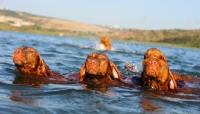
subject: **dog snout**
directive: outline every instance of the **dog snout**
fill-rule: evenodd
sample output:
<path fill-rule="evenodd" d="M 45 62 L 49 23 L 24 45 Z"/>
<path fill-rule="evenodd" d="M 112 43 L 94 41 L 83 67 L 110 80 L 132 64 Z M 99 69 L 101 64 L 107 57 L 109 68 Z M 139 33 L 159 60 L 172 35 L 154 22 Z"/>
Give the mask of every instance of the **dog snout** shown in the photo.
<path fill-rule="evenodd" d="M 16 49 L 15 49 L 14 53 L 17 54 L 23 53 L 22 52 L 22 50 L 18 48 Z"/>

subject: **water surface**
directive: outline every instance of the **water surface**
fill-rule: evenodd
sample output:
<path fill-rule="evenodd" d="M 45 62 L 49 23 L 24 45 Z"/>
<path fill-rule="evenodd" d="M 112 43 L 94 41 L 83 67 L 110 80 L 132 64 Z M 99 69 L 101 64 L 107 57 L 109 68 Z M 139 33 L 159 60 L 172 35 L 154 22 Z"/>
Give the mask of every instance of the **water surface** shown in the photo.
<path fill-rule="evenodd" d="M 40 87 L 34 87 L 29 85 L 17 84 L 13 84 L 14 79 L 16 76 L 17 72 L 12 60 L 12 56 L 14 49 L 20 47 L 21 45 L 32 46 L 39 52 L 51 69 L 51 70 L 59 72 L 62 74 L 67 75 L 78 72 L 80 67 L 89 53 L 96 51 L 104 53 L 116 64 L 122 73 L 126 73 L 124 66 L 126 61 L 130 61 L 137 66 L 140 71 L 142 70 L 141 64 L 144 52 L 148 49 L 152 47 L 158 48 L 167 56 L 169 64 L 171 70 L 177 72 L 200 77 L 200 50 L 198 49 L 173 47 L 139 43 L 131 42 L 127 42 L 111 41 L 114 49 L 110 51 L 101 50 L 98 44 L 100 39 L 89 38 L 65 37 L 18 32 L 0 31 L 0 113 L 6 113 L 4 114 L 15 113 L 24 114 L 26 113 L 31 114 L 46 113 L 50 114 L 59 113 L 98 113 L 102 114 L 107 113 L 117 113 L 115 114 L 129 113 L 133 114 L 138 113 L 164 113 L 197 114 L 200 110 L 200 83 L 188 83 L 187 85 L 191 87 L 191 90 L 196 91 L 193 93 L 184 93 L 180 92 L 176 94 L 162 92 L 160 91 L 148 90 L 138 87 L 110 87 L 107 91 L 103 92 L 84 88 L 84 85 L 80 84 L 45 84 Z"/>

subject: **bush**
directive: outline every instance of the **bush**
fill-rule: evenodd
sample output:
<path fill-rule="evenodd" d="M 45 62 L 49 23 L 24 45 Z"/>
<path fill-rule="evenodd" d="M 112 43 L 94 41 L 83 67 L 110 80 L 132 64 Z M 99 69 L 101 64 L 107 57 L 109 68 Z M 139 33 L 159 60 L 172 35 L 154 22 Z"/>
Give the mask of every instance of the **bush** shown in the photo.
<path fill-rule="evenodd" d="M 41 30 L 41 26 L 37 25 L 33 25 L 32 28 L 33 29 L 37 30 Z"/>

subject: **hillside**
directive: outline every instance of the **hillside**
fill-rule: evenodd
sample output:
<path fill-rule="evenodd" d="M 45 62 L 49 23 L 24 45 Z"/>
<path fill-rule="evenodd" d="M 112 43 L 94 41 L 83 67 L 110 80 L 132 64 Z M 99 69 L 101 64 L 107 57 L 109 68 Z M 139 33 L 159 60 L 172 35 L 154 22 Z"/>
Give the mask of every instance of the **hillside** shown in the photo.
<path fill-rule="evenodd" d="M 200 30 L 181 30 L 177 29 L 171 30 L 141 30 L 131 29 L 127 30 L 121 30 L 109 32 L 100 33 L 95 35 L 99 37 L 103 36 L 107 36 L 113 39 L 117 39 L 129 41 L 145 42 L 158 43 L 167 44 L 178 45 L 183 46 L 200 48 Z"/>
<path fill-rule="evenodd" d="M 32 32 L 46 34 L 62 35 L 69 36 L 90 37 L 94 37 L 99 38 L 105 36 L 106 36 L 112 39 L 119 40 L 131 41 L 144 42 L 159 43 L 172 45 L 181 46 L 200 48 L 200 29 L 196 30 L 182 30 L 178 29 L 168 30 L 146 30 L 128 29 L 124 29 L 120 30 L 112 29 L 105 27 L 102 26 L 83 23 L 67 20 L 53 18 L 35 15 L 23 12 L 19 12 L 8 10 L 2 10 L 1 8 L 0 13 L 0 30 L 12 30 L 17 31 Z"/>
<path fill-rule="evenodd" d="M 34 15 L 27 13 L 23 12 L 19 12 L 8 10 L 2 10 L 4 9 L 0 10 L 0 22 L 9 22 L 13 25 L 11 26 L 25 26 L 29 25 L 32 26 L 36 26 L 47 29 L 63 30 L 78 31 L 86 31 L 99 32 L 103 31 L 105 32 L 110 31 L 110 29 L 96 25 L 82 23 L 68 20 L 59 19 L 47 17 L 42 16 Z"/>

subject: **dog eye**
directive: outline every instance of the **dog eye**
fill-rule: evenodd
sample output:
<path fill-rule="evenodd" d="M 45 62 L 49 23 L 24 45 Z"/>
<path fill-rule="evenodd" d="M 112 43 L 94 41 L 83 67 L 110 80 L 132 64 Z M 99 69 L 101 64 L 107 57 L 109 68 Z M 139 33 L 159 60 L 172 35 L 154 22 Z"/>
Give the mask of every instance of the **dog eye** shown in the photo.
<path fill-rule="evenodd" d="M 144 60 L 143 60 L 142 64 L 143 66 L 147 66 L 150 62 L 146 59 Z"/>
<path fill-rule="evenodd" d="M 88 59 L 91 59 L 92 57 L 93 56 L 88 56 Z"/>
<path fill-rule="evenodd" d="M 166 65 L 165 64 L 161 64 L 162 67 L 166 67 Z"/>
<path fill-rule="evenodd" d="M 34 51 L 33 50 L 29 50 L 29 53 L 34 53 Z"/>
<path fill-rule="evenodd" d="M 107 59 L 103 58 L 100 60 L 104 61 Z"/>
<path fill-rule="evenodd" d="M 145 66 L 149 65 L 145 62 L 141 65 Z"/>

